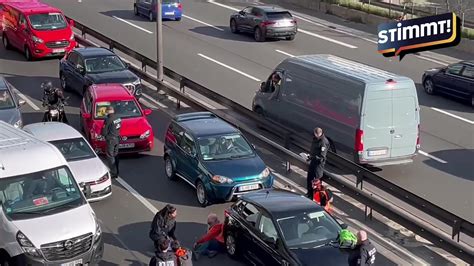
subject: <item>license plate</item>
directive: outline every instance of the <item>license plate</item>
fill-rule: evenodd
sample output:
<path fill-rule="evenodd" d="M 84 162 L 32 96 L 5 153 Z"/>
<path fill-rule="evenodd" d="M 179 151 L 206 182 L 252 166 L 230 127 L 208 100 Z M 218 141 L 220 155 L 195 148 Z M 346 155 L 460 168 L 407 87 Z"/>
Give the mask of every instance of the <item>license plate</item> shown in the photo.
<path fill-rule="evenodd" d="M 368 154 L 370 156 L 375 156 L 386 155 L 387 151 L 388 150 L 378 150 L 374 151 L 369 151 Z"/>
<path fill-rule="evenodd" d="M 259 188 L 259 185 L 257 184 L 251 184 L 253 185 L 248 185 L 240 186 L 239 189 L 240 192 L 254 190 Z"/>
<path fill-rule="evenodd" d="M 165 12 L 165 15 L 174 15 L 174 11 L 172 12 Z"/>
<path fill-rule="evenodd" d="M 76 260 L 71 262 L 61 264 L 61 266 L 70 266 L 83 265 L 83 260 L 81 259 Z"/>
<path fill-rule="evenodd" d="M 65 51 L 65 49 L 53 49 L 52 52 L 55 53 L 64 53 Z"/>
<path fill-rule="evenodd" d="M 277 23 L 277 26 L 282 27 L 287 27 L 291 26 L 291 23 L 289 22 L 281 22 Z"/>
<path fill-rule="evenodd" d="M 135 147 L 135 143 L 126 143 L 122 144 L 119 144 L 119 148 L 131 148 Z"/>

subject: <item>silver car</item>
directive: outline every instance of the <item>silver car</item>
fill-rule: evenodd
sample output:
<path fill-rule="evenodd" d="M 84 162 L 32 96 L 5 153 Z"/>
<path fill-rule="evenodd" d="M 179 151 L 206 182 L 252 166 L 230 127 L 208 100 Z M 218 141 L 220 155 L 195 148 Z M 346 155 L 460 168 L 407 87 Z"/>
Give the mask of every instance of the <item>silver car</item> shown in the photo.
<path fill-rule="evenodd" d="M 35 123 L 24 126 L 23 130 L 44 141 L 50 142 L 62 153 L 68 163 L 78 184 L 90 185 L 91 191 L 88 198 L 88 202 L 97 201 L 108 197 L 112 194 L 111 183 L 111 178 L 107 168 L 93 150 L 89 144 L 77 130 L 66 124 L 57 122 L 47 122 L 43 123 Z"/>
<path fill-rule="evenodd" d="M 21 128 L 23 124 L 22 117 L 20 110 L 20 106 L 25 104 L 25 100 L 19 100 L 17 96 L 14 92 L 12 86 L 2 77 L 0 77 L 0 120 L 4 121 L 18 128 Z"/>

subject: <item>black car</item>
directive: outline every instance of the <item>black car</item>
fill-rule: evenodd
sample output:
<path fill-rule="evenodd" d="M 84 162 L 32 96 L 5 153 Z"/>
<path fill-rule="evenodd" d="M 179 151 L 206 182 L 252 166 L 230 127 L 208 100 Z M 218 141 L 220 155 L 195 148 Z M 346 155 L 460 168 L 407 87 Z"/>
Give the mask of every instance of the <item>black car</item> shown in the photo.
<path fill-rule="evenodd" d="M 85 48 L 77 48 L 73 50 L 60 61 L 60 70 L 59 75 L 61 83 L 61 87 L 65 90 L 71 89 L 83 94 L 89 86 L 93 84 L 116 83 L 122 84 L 134 94 L 136 98 L 140 97 L 142 91 L 141 86 L 141 79 L 128 69 L 128 65 L 109 49 L 93 47 L 87 47 Z"/>
<path fill-rule="evenodd" d="M 292 41 L 295 37 L 297 32 L 297 23 L 289 11 L 277 7 L 269 6 L 249 6 L 236 13 L 231 15 L 230 20 L 230 28 L 233 33 L 244 32 L 248 32 L 253 34 L 256 41 L 261 42 L 265 41 L 268 38 L 278 38 L 282 37 Z"/>
<path fill-rule="evenodd" d="M 226 217 L 224 227 L 224 235 L 227 252 L 230 257 L 235 258 L 242 256 L 257 265 L 314 265 L 315 260 L 321 265 L 348 265 L 348 253 L 336 247 L 336 241 L 339 231 L 347 226 L 340 224 L 317 204 L 305 197 L 289 191 L 275 189 L 252 193 L 241 196 L 239 200 L 226 211 Z"/>
<path fill-rule="evenodd" d="M 440 93 L 464 100 L 467 100 L 474 108 L 474 60 L 467 61 L 462 61 L 458 63 L 452 64 L 446 67 L 430 69 L 424 72 L 422 80 L 424 89 L 426 93 L 431 94 Z"/>

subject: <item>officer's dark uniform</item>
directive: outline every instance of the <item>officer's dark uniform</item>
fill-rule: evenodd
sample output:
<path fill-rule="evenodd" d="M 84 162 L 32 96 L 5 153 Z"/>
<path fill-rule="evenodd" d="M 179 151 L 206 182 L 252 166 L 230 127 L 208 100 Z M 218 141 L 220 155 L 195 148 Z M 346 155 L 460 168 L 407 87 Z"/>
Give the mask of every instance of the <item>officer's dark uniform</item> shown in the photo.
<path fill-rule="evenodd" d="M 371 244 L 369 240 L 365 240 L 357 246 L 356 247 L 351 253 L 349 257 L 349 266 L 366 266 L 373 265 L 375 261 L 376 250 L 375 247 Z"/>
<path fill-rule="evenodd" d="M 314 137 L 312 142 L 309 157 L 310 163 L 307 174 L 307 188 L 308 192 L 307 196 L 311 199 L 313 199 L 313 190 L 312 181 L 316 179 L 320 179 L 323 175 L 324 165 L 325 165 L 327 153 L 330 145 L 328 140 L 324 134 L 319 138 Z"/>
<path fill-rule="evenodd" d="M 108 115 L 104 122 L 104 126 L 102 130 L 102 134 L 106 141 L 106 150 L 105 152 L 108 165 L 110 169 L 110 173 L 113 178 L 118 177 L 119 171 L 118 166 L 119 168 L 119 163 L 118 156 L 120 137 L 121 119 L 112 113 Z"/>

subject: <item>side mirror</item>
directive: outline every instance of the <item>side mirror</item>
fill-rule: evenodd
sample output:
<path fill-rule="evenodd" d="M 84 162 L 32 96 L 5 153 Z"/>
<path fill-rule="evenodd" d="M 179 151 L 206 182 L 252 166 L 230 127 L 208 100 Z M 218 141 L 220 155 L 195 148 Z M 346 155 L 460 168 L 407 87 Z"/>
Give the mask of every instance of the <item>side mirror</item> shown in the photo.
<path fill-rule="evenodd" d="M 127 62 L 124 62 L 125 65 L 128 69 L 131 65 L 131 64 Z"/>
<path fill-rule="evenodd" d="M 262 82 L 260 86 L 260 91 L 263 91 L 261 92 L 265 91 L 266 87 L 266 82 Z"/>
<path fill-rule="evenodd" d="M 91 114 L 87 113 L 83 113 L 82 116 L 82 118 L 86 119 L 90 119 L 91 118 Z"/>
<path fill-rule="evenodd" d="M 240 15 L 245 15 L 245 12 L 242 10 L 238 12 Z"/>
<path fill-rule="evenodd" d="M 152 110 L 150 109 L 145 109 L 144 111 L 144 115 L 147 116 L 151 114 L 152 112 Z"/>
<path fill-rule="evenodd" d="M 78 73 L 85 74 L 85 70 L 83 66 L 79 64 L 76 66 L 76 69 L 80 72 Z"/>
<path fill-rule="evenodd" d="M 19 105 L 22 106 L 26 104 L 26 101 L 22 99 L 21 98 L 18 102 Z"/>
<path fill-rule="evenodd" d="M 255 144 L 251 144 L 254 150 L 255 148 L 256 150 L 256 148 Z"/>
<path fill-rule="evenodd" d="M 75 24 L 74 20 L 70 19 L 72 20 L 69 20 L 69 25 L 72 27 L 76 26 L 75 25 Z"/>

